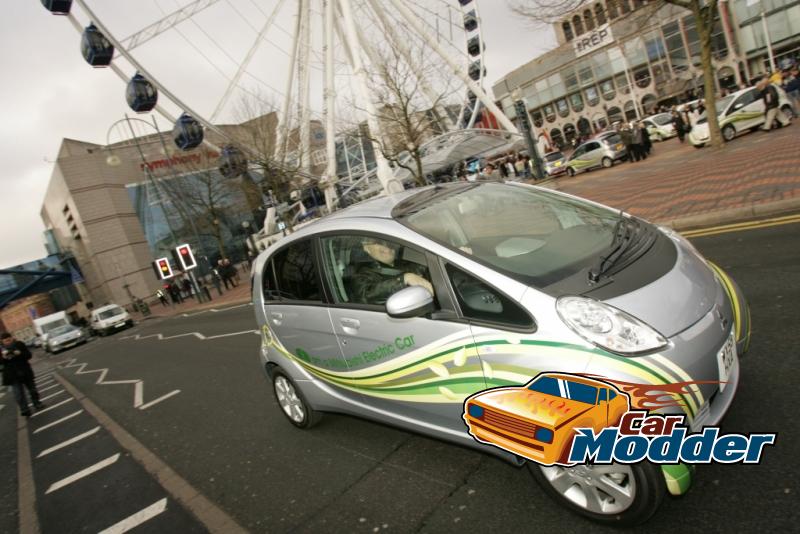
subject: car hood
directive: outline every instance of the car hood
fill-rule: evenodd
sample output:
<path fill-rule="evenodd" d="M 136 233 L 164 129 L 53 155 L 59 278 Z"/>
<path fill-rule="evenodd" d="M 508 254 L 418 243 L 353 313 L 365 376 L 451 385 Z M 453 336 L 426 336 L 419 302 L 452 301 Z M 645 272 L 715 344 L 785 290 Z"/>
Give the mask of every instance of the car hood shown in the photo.
<path fill-rule="evenodd" d="M 81 333 L 80 331 L 74 331 L 72 332 L 65 333 L 58 336 L 54 336 L 50 338 L 50 341 L 55 342 L 61 342 L 68 341 L 75 338 L 80 337 Z"/>
<path fill-rule="evenodd" d="M 674 267 L 656 280 L 633 291 L 605 300 L 605 302 L 622 310 L 643 321 L 668 338 L 692 326 L 710 311 L 716 301 L 719 288 L 711 268 L 694 252 L 681 243 L 676 242 L 677 256 Z"/>
<path fill-rule="evenodd" d="M 576 401 L 532 391 L 526 388 L 502 388 L 482 394 L 474 399 L 486 409 L 503 412 L 534 423 L 552 428 L 556 427 L 591 409 L 592 405 Z"/>
<path fill-rule="evenodd" d="M 122 314 L 103 319 L 98 320 L 98 322 L 103 324 L 114 323 L 127 319 L 127 314 Z"/>

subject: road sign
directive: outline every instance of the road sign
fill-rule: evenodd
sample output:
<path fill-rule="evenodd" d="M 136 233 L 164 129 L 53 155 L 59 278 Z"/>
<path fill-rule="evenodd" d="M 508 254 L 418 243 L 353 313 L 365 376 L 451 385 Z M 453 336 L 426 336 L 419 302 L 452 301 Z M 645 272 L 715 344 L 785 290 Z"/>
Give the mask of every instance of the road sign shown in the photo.
<path fill-rule="evenodd" d="M 159 258 L 154 261 L 157 274 L 160 276 L 160 279 L 167 279 L 172 277 L 174 273 L 172 269 L 168 258 L 164 257 L 163 258 Z"/>
<path fill-rule="evenodd" d="M 177 247 L 176 246 L 176 250 L 178 258 L 183 270 L 189 270 L 197 267 L 197 263 L 191 248 L 189 244 L 184 244 Z"/>

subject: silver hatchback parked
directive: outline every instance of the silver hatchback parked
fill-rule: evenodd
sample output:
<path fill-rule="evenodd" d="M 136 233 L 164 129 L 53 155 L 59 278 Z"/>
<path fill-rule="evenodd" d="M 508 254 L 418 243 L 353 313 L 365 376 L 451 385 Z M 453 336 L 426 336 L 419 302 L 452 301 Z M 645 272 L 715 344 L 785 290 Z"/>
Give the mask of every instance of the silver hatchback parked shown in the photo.
<path fill-rule="evenodd" d="M 732 402 L 739 379 L 738 357 L 750 341 L 746 302 L 733 281 L 676 233 L 606 207 L 557 192 L 522 184 L 477 182 L 428 187 L 368 201 L 326 217 L 281 240 L 259 256 L 253 268 L 253 303 L 262 338 L 260 360 L 286 418 L 299 429 L 313 426 L 325 410 L 356 415 L 481 450 L 521 466 L 527 463 L 517 455 L 473 440 L 462 417 L 465 398 L 489 388 L 525 384 L 542 372 L 579 373 L 638 387 L 644 394 L 675 399 L 652 411 L 684 414 L 693 430 L 718 423 Z M 691 483 L 691 470 L 683 465 L 657 466 L 649 464 L 566 467 L 527 464 L 532 475 L 556 501 L 596 521 L 632 525 L 652 516 L 666 493 L 683 494 Z"/>
<path fill-rule="evenodd" d="M 627 157 L 627 150 L 622 141 L 620 135 L 614 132 L 610 132 L 600 137 L 590 140 L 578 146 L 575 150 L 569 157 L 566 164 L 567 171 L 570 176 L 596 168 L 604 167 L 607 168 L 613 166 L 614 163 Z"/>

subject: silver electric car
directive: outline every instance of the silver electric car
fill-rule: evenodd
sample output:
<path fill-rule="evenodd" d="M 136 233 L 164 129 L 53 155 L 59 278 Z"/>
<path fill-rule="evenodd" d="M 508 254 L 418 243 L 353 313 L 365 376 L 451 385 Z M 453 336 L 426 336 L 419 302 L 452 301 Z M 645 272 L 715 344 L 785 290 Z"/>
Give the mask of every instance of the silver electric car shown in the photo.
<path fill-rule="evenodd" d="M 607 132 L 578 146 L 575 150 L 569 157 L 565 165 L 569 176 L 574 176 L 579 173 L 588 171 L 592 169 L 601 167 L 606 168 L 613 166 L 615 162 L 625 159 L 628 155 L 627 150 L 619 134 L 615 132 Z"/>
<path fill-rule="evenodd" d="M 611 382 L 652 411 L 683 414 L 693 430 L 719 422 L 732 402 L 739 379 L 738 356 L 746 350 L 750 338 L 747 302 L 734 282 L 677 233 L 607 207 L 558 192 L 518 183 L 476 182 L 427 187 L 371 200 L 332 214 L 284 238 L 261 254 L 253 266 L 253 303 L 262 338 L 260 363 L 289 422 L 300 428 L 311 428 L 326 410 L 360 416 L 485 451 L 529 468 L 535 479 L 560 503 L 597 521 L 619 524 L 638 524 L 654 513 L 666 493 L 681 494 L 689 488 L 692 471 L 685 465 L 656 466 L 651 464 L 565 467 L 539 465 L 472 438 L 462 417 L 465 399 L 488 388 L 526 384 L 541 372 L 576 373 Z M 496 424 L 495 432 L 524 432 Z"/>

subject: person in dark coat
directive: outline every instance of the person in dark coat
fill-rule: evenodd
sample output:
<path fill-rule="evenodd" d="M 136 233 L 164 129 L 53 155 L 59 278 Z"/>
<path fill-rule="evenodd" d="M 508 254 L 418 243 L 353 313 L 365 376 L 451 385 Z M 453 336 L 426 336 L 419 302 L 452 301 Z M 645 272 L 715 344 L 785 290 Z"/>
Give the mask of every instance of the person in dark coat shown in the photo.
<path fill-rule="evenodd" d="M 650 155 L 652 147 L 652 143 L 649 132 L 644 124 L 640 122 L 639 126 L 641 130 L 642 138 L 642 148 L 645 157 Z"/>
<path fill-rule="evenodd" d="M 420 264 L 397 258 L 397 248 L 391 244 L 381 240 L 368 238 L 362 243 L 363 249 L 372 261 L 361 265 L 353 278 L 352 302 L 366 304 L 384 304 L 391 295 L 407 286 L 418 286 L 426 288 L 433 296 L 434 293 L 427 267 Z"/>
<path fill-rule="evenodd" d="M 12 388 L 22 416 L 29 417 L 31 413 L 25 393 L 26 388 L 31 398 L 34 408 L 38 410 L 43 407 L 36 387 L 34 373 L 28 361 L 33 357 L 25 344 L 17 340 L 10 333 L 3 333 L 0 337 L 2 345 L 2 384 Z"/>
<path fill-rule="evenodd" d="M 676 110 L 672 110 L 672 123 L 674 127 L 680 142 L 683 143 L 685 138 L 686 130 L 686 125 L 681 114 Z"/>

